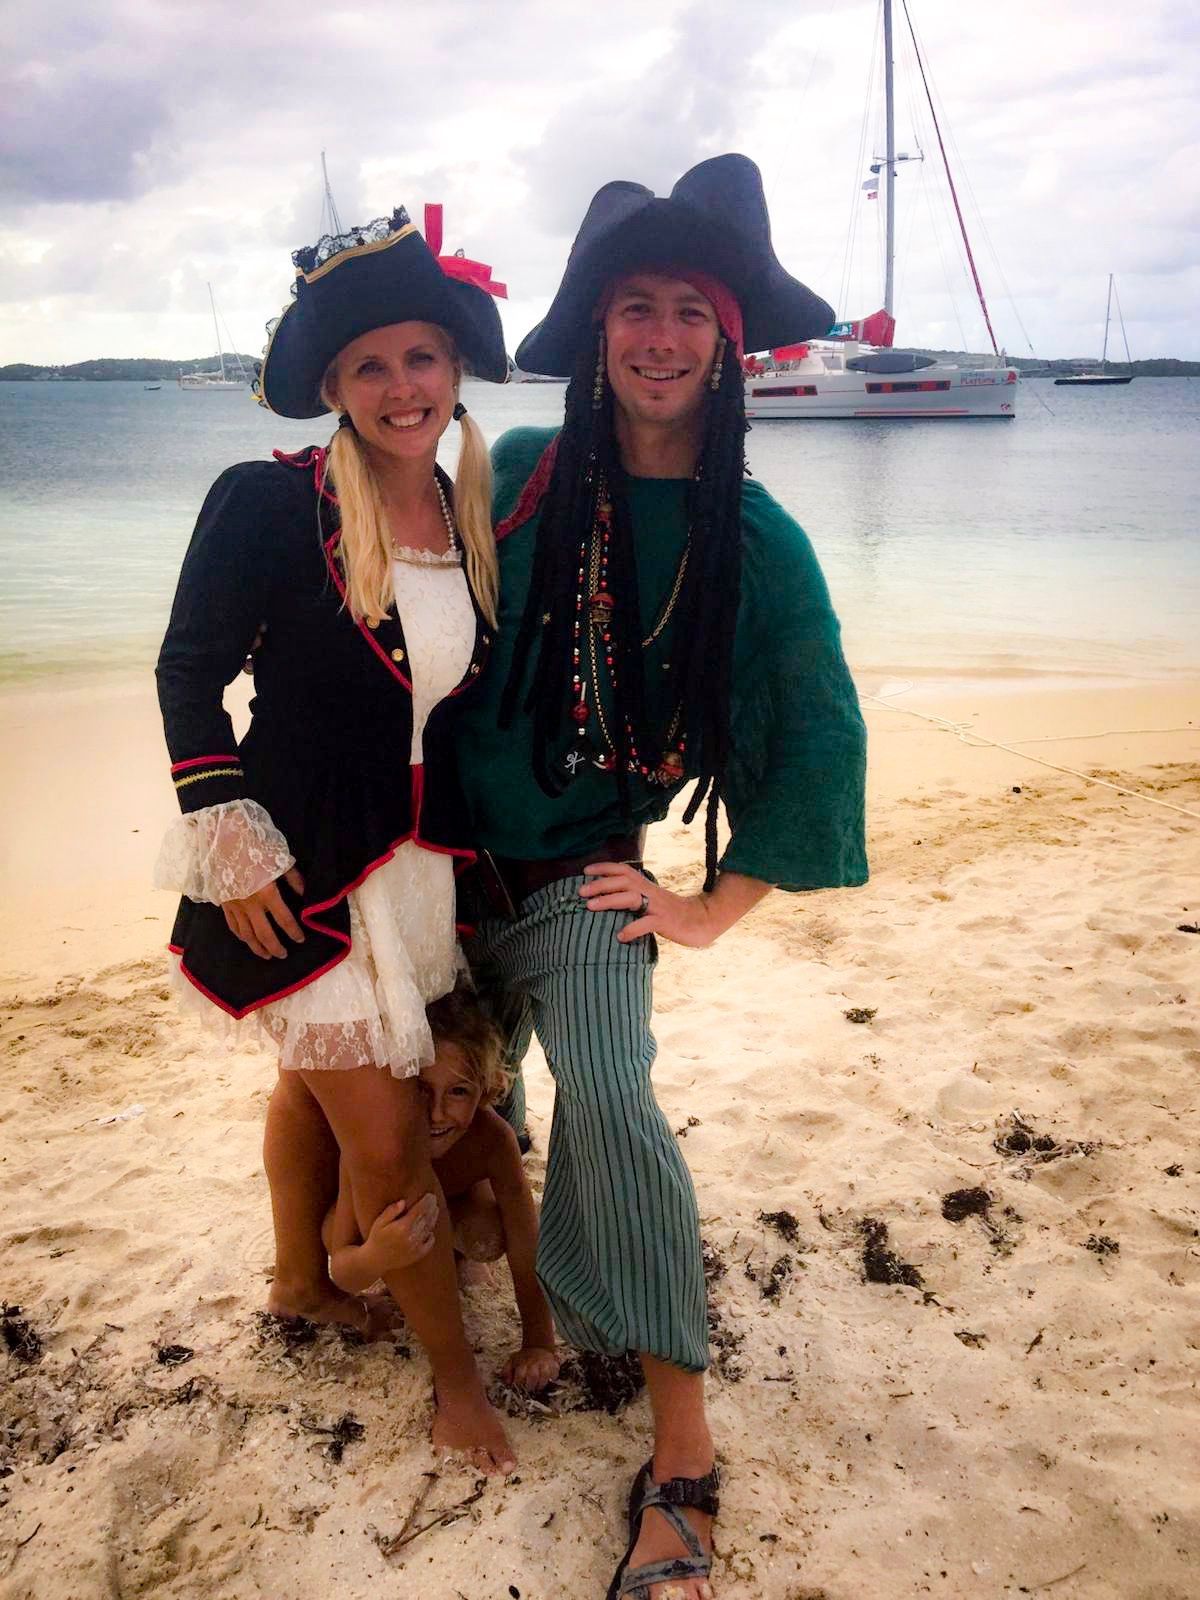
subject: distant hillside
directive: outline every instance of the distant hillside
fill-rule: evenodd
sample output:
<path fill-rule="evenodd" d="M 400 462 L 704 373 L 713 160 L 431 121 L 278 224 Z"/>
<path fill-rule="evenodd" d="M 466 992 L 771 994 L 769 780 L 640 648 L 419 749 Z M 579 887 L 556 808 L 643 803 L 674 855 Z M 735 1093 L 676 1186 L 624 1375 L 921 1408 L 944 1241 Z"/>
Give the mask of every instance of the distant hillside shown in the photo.
<path fill-rule="evenodd" d="M 216 370 L 215 356 L 210 356 L 187 360 L 165 360 L 149 358 L 103 358 L 66 365 L 38 366 L 26 363 L 15 363 L 0 367 L 0 381 L 161 381 L 173 379 L 181 373 Z M 256 359 L 243 353 L 240 358 L 247 371 L 253 373 Z M 226 354 L 226 366 L 236 369 L 236 358 Z"/>
<path fill-rule="evenodd" d="M 216 368 L 214 357 L 208 356 L 185 361 L 144 358 L 118 359 L 104 358 L 67 365 L 47 366 L 19 363 L 0 366 L 0 381 L 162 381 L 174 379 L 180 372 L 189 373 Z M 1008 356 L 1007 361 L 1025 375 L 1060 376 L 1099 365 L 1094 358 L 1084 357 L 1041 361 L 1036 359 Z M 1132 362 L 1132 371 L 1137 377 L 1200 377 L 1200 362 L 1160 358 Z M 994 358 L 985 354 L 925 349 L 916 353 L 958 362 L 989 362 Z M 254 371 L 257 358 L 242 354 L 241 359 L 248 372 Z M 1124 364 L 1109 363 L 1114 370 L 1126 371 Z M 227 364 L 235 359 L 226 355 Z"/>
<path fill-rule="evenodd" d="M 1062 358 L 1051 360 L 1006 356 L 1008 363 L 1027 376 L 1061 376 L 1098 367 L 1100 363 L 1095 357 Z M 1179 360 L 1172 358 L 1157 358 L 1132 362 L 1131 369 L 1135 376 L 1152 377 L 1200 377 L 1200 362 Z M 968 353 L 942 350 L 922 349 L 916 353 L 954 362 L 974 361 L 986 364 L 994 359 L 990 353 Z M 1131 368 L 1127 364 L 1110 361 L 1108 369 L 1123 373 Z"/>

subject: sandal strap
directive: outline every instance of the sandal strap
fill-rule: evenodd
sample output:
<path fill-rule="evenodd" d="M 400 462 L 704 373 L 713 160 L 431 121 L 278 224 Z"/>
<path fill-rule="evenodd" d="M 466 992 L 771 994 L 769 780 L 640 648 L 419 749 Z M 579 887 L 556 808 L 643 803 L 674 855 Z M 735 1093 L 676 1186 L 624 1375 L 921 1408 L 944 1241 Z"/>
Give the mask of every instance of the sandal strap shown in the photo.
<path fill-rule="evenodd" d="M 644 1491 L 641 1502 L 643 1508 L 650 1506 L 667 1507 L 690 1507 L 715 1517 L 719 1512 L 720 1472 L 716 1465 L 702 1478 L 674 1478 L 660 1484 L 649 1480 Z"/>
<path fill-rule="evenodd" d="M 625 1600 L 649 1600 L 650 1585 L 671 1581 L 684 1581 L 709 1578 L 711 1571 L 711 1557 L 705 1554 L 693 1559 L 676 1558 L 643 1565 L 625 1572 L 618 1594 Z"/>

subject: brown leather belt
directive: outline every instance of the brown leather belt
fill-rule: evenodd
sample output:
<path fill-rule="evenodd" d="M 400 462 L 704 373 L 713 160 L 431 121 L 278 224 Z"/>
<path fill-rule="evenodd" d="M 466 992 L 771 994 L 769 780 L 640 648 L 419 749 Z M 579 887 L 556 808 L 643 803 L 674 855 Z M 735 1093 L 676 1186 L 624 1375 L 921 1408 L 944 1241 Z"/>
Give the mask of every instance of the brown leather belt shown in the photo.
<path fill-rule="evenodd" d="M 493 863 L 515 909 L 525 899 L 551 883 L 582 874 L 587 866 L 600 862 L 640 863 L 643 857 L 646 829 L 642 828 L 630 835 L 611 837 L 581 855 L 550 860 L 525 860 L 497 857 L 493 858 Z"/>

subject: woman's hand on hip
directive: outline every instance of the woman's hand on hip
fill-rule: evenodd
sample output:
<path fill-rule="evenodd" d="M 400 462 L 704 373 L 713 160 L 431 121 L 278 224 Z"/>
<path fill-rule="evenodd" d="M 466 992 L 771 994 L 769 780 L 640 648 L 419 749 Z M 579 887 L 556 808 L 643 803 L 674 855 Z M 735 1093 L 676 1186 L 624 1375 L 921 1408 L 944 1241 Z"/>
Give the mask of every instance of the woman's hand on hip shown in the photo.
<path fill-rule="evenodd" d="M 704 894 L 678 895 L 653 882 L 630 863 L 594 863 L 584 868 L 587 880 L 578 891 L 592 911 L 633 911 L 641 914 L 617 933 L 617 941 L 625 943 L 653 934 L 686 946 L 701 948 L 710 945 L 722 930 L 711 917 L 710 897 Z"/>
<path fill-rule="evenodd" d="M 248 897 L 222 902 L 222 908 L 228 927 L 255 955 L 263 959 L 284 959 L 287 951 L 276 929 L 280 930 L 294 943 L 304 943 L 305 934 L 284 901 L 277 880 Z M 304 883 L 300 871 L 293 866 L 284 876 L 288 884 L 298 893 L 303 893 Z"/>

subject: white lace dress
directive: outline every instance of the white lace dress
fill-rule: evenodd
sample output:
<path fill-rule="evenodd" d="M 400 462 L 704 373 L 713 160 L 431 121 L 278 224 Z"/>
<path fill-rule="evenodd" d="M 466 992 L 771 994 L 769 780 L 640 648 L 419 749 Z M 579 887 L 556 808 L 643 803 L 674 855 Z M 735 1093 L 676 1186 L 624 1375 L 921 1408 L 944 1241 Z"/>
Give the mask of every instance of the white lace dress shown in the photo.
<path fill-rule="evenodd" d="M 235 1023 L 191 986 L 175 961 L 172 986 L 189 1011 L 237 1035 L 248 1025 L 265 1033 L 279 1049 L 283 1068 L 346 1070 L 370 1063 L 388 1067 L 395 1077 L 411 1077 L 432 1061 L 433 1047 L 424 1007 L 453 988 L 462 960 L 455 936 L 453 857 L 407 841 L 349 895 L 352 949 L 338 965 L 298 990 Z M 423 731 L 430 712 L 462 679 L 470 662 L 475 633 L 475 617 L 458 553 L 442 557 L 415 550 L 393 563 L 396 599 L 403 627 L 413 690 L 412 764 L 421 763 Z M 237 800 L 182 816 L 167 833 L 156 869 L 155 883 L 198 900 L 220 901 L 244 897 L 278 878 L 295 863 L 283 837 L 257 802 Z"/>

